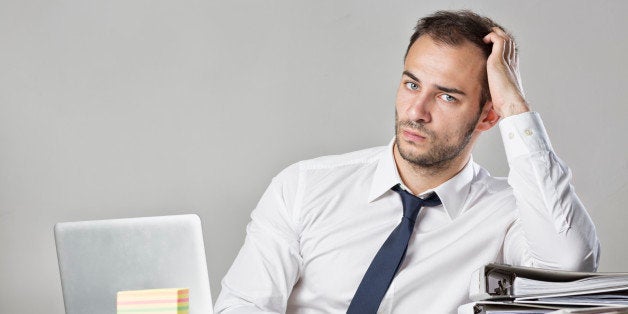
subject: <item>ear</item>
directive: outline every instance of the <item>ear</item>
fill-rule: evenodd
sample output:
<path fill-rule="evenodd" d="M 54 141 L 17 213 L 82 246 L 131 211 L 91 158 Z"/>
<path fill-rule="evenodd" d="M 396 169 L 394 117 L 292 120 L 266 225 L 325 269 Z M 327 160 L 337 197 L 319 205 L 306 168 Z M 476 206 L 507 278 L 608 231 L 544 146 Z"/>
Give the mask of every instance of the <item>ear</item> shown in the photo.
<path fill-rule="evenodd" d="M 487 101 L 487 103 L 485 104 L 481 114 L 480 120 L 477 125 L 476 130 L 482 132 L 490 129 L 499 122 L 500 117 L 495 111 L 493 107 L 492 101 Z"/>

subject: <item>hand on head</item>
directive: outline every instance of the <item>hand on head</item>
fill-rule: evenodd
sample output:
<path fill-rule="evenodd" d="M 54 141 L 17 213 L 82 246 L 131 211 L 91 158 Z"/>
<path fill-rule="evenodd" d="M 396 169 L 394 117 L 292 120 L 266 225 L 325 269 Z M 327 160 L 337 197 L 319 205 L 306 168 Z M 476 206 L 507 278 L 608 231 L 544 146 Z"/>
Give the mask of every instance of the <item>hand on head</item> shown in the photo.
<path fill-rule="evenodd" d="M 488 44 L 492 42 L 492 51 L 487 60 L 487 75 L 491 97 L 492 107 L 500 117 L 505 117 L 529 111 L 529 106 L 526 102 L 519 71 L 518 60 L 519 58 L 515 42 L 511 36 L 498 27 L 493 27 L 493 31 L 484 37 L 483 41 Z"/>

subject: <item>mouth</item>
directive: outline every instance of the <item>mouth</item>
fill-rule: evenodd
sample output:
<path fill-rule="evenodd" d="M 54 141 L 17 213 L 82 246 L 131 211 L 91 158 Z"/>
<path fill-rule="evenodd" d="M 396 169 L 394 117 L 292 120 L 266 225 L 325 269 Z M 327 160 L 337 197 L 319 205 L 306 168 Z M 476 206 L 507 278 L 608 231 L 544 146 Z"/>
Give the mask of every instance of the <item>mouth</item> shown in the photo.
<path fill-rule="evenodd" d="M 412 131 L 405 129 L 403 131 L 402 129 L 402 134 L 403 138 L 407 141 L 414 142 L 423 142 L 427 141 L 427 138 L 419 133 L 415 131 Z"/>

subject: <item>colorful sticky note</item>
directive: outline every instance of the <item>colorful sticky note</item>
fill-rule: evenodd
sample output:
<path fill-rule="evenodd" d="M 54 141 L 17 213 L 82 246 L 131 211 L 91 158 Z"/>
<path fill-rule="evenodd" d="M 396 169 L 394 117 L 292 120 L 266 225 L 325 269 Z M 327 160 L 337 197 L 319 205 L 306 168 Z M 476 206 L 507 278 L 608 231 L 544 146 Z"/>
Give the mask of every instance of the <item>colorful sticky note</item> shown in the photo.
<path fill-rule="evenodd" d="M 189 288 L 171 288 L 169 289 L 155 289 L 143 290 L 121 291 L 117 292 L 117 314 L 189 314 Z"/>

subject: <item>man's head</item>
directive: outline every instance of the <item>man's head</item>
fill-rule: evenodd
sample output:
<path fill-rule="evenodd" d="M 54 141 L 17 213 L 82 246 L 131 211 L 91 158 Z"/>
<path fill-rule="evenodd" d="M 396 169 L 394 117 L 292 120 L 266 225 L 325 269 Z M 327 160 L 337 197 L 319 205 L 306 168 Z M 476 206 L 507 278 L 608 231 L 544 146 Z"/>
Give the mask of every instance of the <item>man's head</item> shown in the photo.
<path fill-rule="evenodd" d="M 446 169 L 451 165 L 463 163 L 471 152 L 472 143 L 480 132 L 489 129 L 496 121 L 496 117 L 490 106 L 484 106 L 490 99 L 486 68 L 486 61 L 491 52 L 492 46 L 484 43 L 483 38 L 492 31 L 492 27 L 501 27 L 489 19 L 468 11 L 452 12 L 440 11 L 419 20 L 410 41 L 406 55 L 402 80 L 398 90 L 396 104 L 396 148 L 401 157 L 412 164 L 423 168 Z"/>
<path fill-rule="evenodd" d="M 481 16 L 471 11 L 465 10 L 461 11 L 438 11 L 431 15 L 421 18 L 416 24 L 404 57 L 406 58 L 410 49 L 416 40 L 421 36 L 428 35 L 436 42 L 453 47 L 458 46 L 465 42 L 469 42 L 480 48 L 484 54 L 485 60 L 491 54 L 492 44 L 485 44 L 483 38 L 492 31 L 493 26 L 505 30 L 502 26 L 496 23 L 488 17 Z M 483 85 L 482 98 L 479 100 L 481 105 L 485 104 L 490 98 L 486 76 L 484 76 L 482 81 Z"/>

